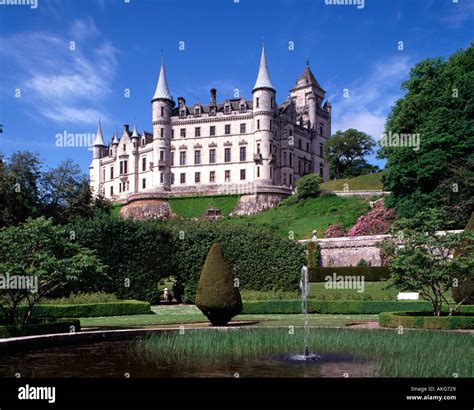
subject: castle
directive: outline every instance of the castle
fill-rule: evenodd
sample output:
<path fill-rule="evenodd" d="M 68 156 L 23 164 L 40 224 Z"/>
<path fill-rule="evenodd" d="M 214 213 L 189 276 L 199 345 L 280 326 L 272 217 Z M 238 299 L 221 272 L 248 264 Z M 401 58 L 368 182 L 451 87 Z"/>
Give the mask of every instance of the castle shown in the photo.
<path fill-rule="evenodd" d="M 263 47 L 257 79 L 252 91 L 252 99 L 247 101 L 244 97 L 228 99 L 221 103 L 217 103 L 217 89 L 211 89 L 209 104 L 186 105 L 184 97 L 178 97 L 177 106 L 169 91 L 163 58 L 156 90 L 151 102 L 153 131 L 138 133 L 136 126 L 131 132 L 128 125 L 124 125 L 121 137 L 115 132 L 109 145 L 105 144 L 100 124 L 93 146 L 93 158 L 90 168 L 91 187 L 95 193 L 102 192 L 104 196 L 116 202 L 148 207 L 151 201 L 164 202 L 169 195 L 196 195 L 243 194 L 242 205 L 245 209 L 245 199 L 259 202 L 258 208 L 269 208 L 287 195 L 291 194 L 297 180 L 308 173 L 318 173 L 327 181 L 329 177 L 328 165 L 323 153 L 324 142 L 331 136 L 331 104 L 327 101 L 323 104 L 325 92 L 316 80 L 308 64 L 285 100 L 279 105 L 276 101 L 276 92 L 270 76 Z M 148 209 L 149 217 L 161 217 L 167 210 Z"/>

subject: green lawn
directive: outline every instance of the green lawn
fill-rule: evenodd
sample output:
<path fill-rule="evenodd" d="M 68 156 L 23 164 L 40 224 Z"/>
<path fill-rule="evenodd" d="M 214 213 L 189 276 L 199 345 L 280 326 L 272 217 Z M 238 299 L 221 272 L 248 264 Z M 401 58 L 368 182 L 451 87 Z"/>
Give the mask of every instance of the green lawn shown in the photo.
<path fill-rule="evenodd" d="M 348 184 L 347 188 L 349 191 L 356 190 L 383 190 L 383 186 L 381 180 L 383 172 L 378 173 L 363 175 L 358 177 L 352 178 L 347 178 L 330 181 L 321 184 L 321 188 L 326 190 L 337 191 L 344 191 L 344 184 Z"/>
<path fill-rule="evenodd" d="M 228 216 L 235 208 L 240 198 L 240 195 L 228 195 L 226 196 L 205 196 L 170 198 L 169 201 L 170 206 L 173 212 L 184 218 L 193 218 L 201 217 L 209 207 L 214 207 L 219 209 L 223 216 Z"/>
<path fill-rule="evenodd" d="M 161 306 L 153 307 L 154 314 L 143 315 L 84 318 L 80 319 L 82 327 L 97 327 L 104 328 L 108 327 L 119 328 L 147 327 L 152 326 L 173 325 L 188 324 L 194 322 L 208 322 L 207 318 L 203 315 L 197 307 L 189 305 L 187 306 Z M 240 315 L 235 317 L 234 320 L 252 320 L 259 321 L 258 326 L 301 326 L 303 323 L 303 316 L 299 314 L 269 314 L 267 315 Z M 326 327 L 329 326 L 344 326 L 348 323 L 363 320 L 377 320 L 377 315 L 326 315 L 312 314 L 309 321 L 310 325 Z"/>
<path fill-rule="evenodd" d="M 312 199 L 308 199 L 299 204 L 293 205 L 281 205 L 274 209 L 251 216 L 228 218 L 220 223 L 224 223 L 246 225 L 246 224 L 267 226 L 275 230 L 283 237 L 288 238 L 291 231 L 294 233 L 294 239 L 307 239 L 311 237 L 312 230 L 317 229 L 319 238 L 323 236 L 325 231 L 330 224 L 342 223 L 346 230 L 355 224 L 359 216 L 367 213 L 369 198 L 351 197 L 324 196 Z"/>

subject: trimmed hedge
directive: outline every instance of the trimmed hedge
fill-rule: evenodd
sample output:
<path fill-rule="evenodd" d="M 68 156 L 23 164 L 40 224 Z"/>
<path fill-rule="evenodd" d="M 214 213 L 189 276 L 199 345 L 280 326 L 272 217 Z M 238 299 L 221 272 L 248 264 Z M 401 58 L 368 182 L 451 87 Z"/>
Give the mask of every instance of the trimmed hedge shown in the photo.
<path fill-rule="evenodd" d="M 19 337 L 23 336 L 38 335 L 48 334 L 65 333 L 77 332 L 81 329 L 79 320 L 61 320 L 59 321 L 26 325 L 12 326 L 0 326 L 0 338 Z"/>
<path fill-rule="evenodd" d="M 117 316 L 129 315 L 146 314 L 151 313 L 150 304 L 146 302 L 130 300 L 116 302 L 83 304 L 68 305 L 64 304 L 59 305 L 45 304 L 38 304 L 33 307 L 32 317 L 37 318 L 69 318 L 92 317 Z M 19 311 L 26 309 L 26 307 L 22 307 Z"/>
<path fill-rule="evenodd" d="M 326 301 L 308 300 L 308 313 L 331 314 L 377 314 L 381 312 L 392 311 L 431 311 L 433 306 L 429 303 L 424 301 L 344 301 Z M 271 300 L 269 301 L 252 301 L 244 302 L 243 314 L 297 314 L 301 313 L 301 300 Z"/>
<path fill-rule="evenodd" d="M 394 328 L 401 326 L 407 328 L 440 329 L 474 329 L 474 312 L 466 313 L 461 310 L 462 313 L 451 316 L 441 316 L 439 317 L 415 314 L 411 312 L 381 312 L 379 315 L 379 322 L 380 326 Z"/>
<path fill-rule="evenodd" d="M 378 281 L 385 280 L 390 278 L 390 274 L 388 266 L 370 266 L 362 267 L 358 266 L 356 267 L 319 267 L 315 268 L 314 273 L 310 274 L 310 278 L 309 278 L 311 282 L 324 282 L 326 276 L 331 276 L 335 273 L 340 276 L 363 276 L 365 281 Z"/>

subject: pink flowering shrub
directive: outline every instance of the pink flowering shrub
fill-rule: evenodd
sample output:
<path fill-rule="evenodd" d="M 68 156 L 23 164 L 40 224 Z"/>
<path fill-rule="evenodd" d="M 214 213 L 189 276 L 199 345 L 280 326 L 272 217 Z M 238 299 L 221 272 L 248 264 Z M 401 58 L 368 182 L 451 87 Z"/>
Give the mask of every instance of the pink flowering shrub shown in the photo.
<path fill-rule="evenodd" d="M 342 222 L 337 224 L 330 224 L 325 232 L 325 238 L 332 238 L 343 237 L 346 235 L 345 234 Z"/>
<path fill-rule="evenodd" d="M 357 221 L 357 222 L 353 227 L 349 229 L 348 234 L 349 237 L 370 235 L 375 235 L 386 234 L 390 225 L 395 221 L 396 209 L 385 209 L 383 200 L 374 204 L 374 208 L 369 212 L 367 216 L 360 216 Z"/>

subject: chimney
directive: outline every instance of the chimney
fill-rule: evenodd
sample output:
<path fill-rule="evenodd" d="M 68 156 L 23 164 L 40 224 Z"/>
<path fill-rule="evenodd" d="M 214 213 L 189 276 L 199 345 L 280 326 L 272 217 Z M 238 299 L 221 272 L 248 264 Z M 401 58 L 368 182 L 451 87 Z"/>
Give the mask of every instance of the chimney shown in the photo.
<path fill-rule="evenodd" d="M 124 124 L 123 127 L 124 134 L 125 133 L 129 134 L 129 124 Z"/>
<path fill-rule="evenodd" d="M 186 101 L 185 100 L 183 97 L 178 97 L 178 103 L 180 107 L 185 106 Z"/>
<path fill-rule="evenodd" d="M 210 105 L 212 106 L 216 106 L 216 100 L 217 90 L 215 88 L 211 88 L 210 91 Z"/>

